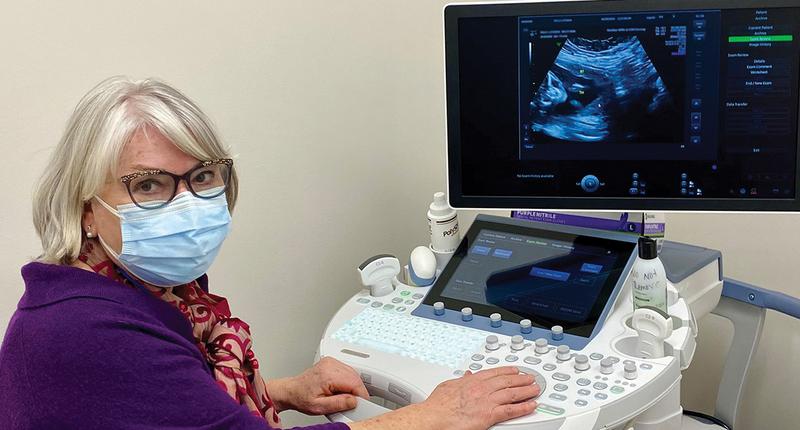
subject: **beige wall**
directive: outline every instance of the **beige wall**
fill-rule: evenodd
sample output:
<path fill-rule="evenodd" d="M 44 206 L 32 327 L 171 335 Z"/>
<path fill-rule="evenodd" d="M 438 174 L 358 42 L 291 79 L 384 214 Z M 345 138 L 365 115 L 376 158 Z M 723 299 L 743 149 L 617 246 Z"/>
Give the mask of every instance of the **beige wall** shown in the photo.
<path fill-rule="evenodd" d="M 21 2 L 4 0 L 0 17 L 0 144 L 5 162 L 2 172 L 5 193 L 0 208 L 0 332 L 4 329 L 23 289 L 18 269 L 40 249 L 29 218 L 31 186 L 61 133 L 67 117 L 81 95 L 101 79 L 114 74 L 163 77 L 196 99 L 216 121 L 225 140 L 234 147 L 243 185 L 234 230 L 211 274 L 213 289 L 230 298 L 235 312 L 252 324 L 258 352 L 269 376 L 295 374 L 311 363 L 317 341 L 327 319 L 358 286 L 354 267 L 367 256 L 386 251 L 402 256 L 426 240 L 425 207 L 432 193 L 444 187 L 444 134 L 441 35 L 441 1 L 253 1 L 231 2 L 147 1 Z M 754 216 L 670 215 L 669 237 L 724 250 L 728 274 L 800 297 L 796 250 L 800 237 L 796 216 Z M 740 430 L 788 429 L 800 421 L 797 405 L 800 322 L 771 314 L 750 382 Z M 700 352 L 684 383 L 686 406 L 708 410 L 718 379 L 725 338 L 717 335 L 719 325 L 707 320 L 702 324 Z M 289 424 L 314 421 L 295 415 L 285 418 Z"/>

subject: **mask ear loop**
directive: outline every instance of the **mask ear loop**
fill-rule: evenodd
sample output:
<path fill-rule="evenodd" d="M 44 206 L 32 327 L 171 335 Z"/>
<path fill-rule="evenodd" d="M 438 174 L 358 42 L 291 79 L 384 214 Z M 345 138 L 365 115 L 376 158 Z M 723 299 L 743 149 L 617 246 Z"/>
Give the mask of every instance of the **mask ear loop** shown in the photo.
<path fill-rule="evenodd" d="M 111 247 L 107 245 L 98 232 L 96 236 L 102 247 L 104 248 L 105 252 L 111 254 L 115 259 L 119 260 L 119 256 Z M 92 196 L 96 200 L 105 208 L 111 213 L 121 219 L 122 218 L 117 210 L 113 208 L 101 198 L 98 196 Z"/>
<path fill-rule="evenodd" d="M 114 265 L 116 270 L 119 275 L 123 277 L 136 287 L 145 293 L 149 293 L 147 289 L 141 283 L 128 273 L 128 271 L 120 260 L 119 255 L 115 252 L 103 241 L 102 237 L 98 235 L 97 237 L 101 245 L 107 254 L 111 254 L 115 258 L 116 262 Z"/>
<path fill-rule="evenodd" d="M 121 268 L 118 264 L 122 264 L 119 260 L 119 255 L 111 249 L 111 247 L 107 245 L 100 235 L 98 233 L 97 238 L 104 250 L 114 256 L 118 263 L 115 266 L 116 272 L 141 291 L 149 294 L 149 292 L 142 283 L 137 280 L 127 272 L 127 269 Z M 98 196 L 93 196 L 94 199 L 98 201 L 101 205 L 111 213 L 121 219 L 122 218 L 118 211 L 110 206 L 108 203 Z"/>
<path fill-rule="evenodd" d="M 122 219 L 122 217 L 116 209 L 112 207 L 101 198 L 98 196 L 94 196 L 92 197 L 96 200 L 105 208 L 110 212 L 119 218 Z"/>

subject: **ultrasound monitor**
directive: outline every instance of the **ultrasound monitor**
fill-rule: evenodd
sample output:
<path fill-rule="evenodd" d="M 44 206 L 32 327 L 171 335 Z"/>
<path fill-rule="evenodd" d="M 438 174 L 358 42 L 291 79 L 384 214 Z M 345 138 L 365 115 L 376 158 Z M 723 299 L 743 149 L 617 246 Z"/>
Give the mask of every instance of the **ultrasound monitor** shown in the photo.
<path fill-rule="evenodd" d="M 623 0 L 611 1 L 449 5 L 445 10 L 445 36 L 449 199 L 452 207 L 467 208 L 743 211 L 800 211 L 798 156 L 798 88 L 800 52 L 800 1 Z"/>

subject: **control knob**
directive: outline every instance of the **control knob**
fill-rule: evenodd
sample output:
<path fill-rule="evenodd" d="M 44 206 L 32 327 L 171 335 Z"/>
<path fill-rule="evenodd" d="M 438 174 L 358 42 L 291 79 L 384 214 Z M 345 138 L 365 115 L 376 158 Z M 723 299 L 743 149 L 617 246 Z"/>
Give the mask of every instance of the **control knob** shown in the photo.
<path fill-rule="evenodd" d="M 526 334 L 530 334 L 532 331 L 532 324 L 531 320 L 527 319 L 524 319 L 520 321 L 520 329 L 521 333 Z"/>
<path fill-rule="evenodd" d="M 612 374 L 614 371 L 614 361 L 609 358 L 605 358 L 601 360 L 600 365 L 601 366 L 600 371 L 602 374 L 607 375 Z"/>
<path fill-rule="evenodd" d="M 445 312 L 444 307 L 444 303 L 440 301 L 439 302 L 435 302 L 433 306 L 434 308 L 434 314 L 438 316 L 442 316 Z"/>
<path fill-rule="evenodd" d="M 501 326 L 502 325 L 501 316 L 499 313 L 494 313 L 490 315 L 491 326 L 496 328 Z"/>
<path fill-rule="evenodd" d="M 629 380 L 633 380 L 637 378 L 637 368 L 635 363 L 626 363 L 624 366 L 624 378 Z"/>
<path fill-rule="evenodd" d="M 524 338 L 520 335 L 516 335 L 511 337 L 511 349 L 515 351 L 520 351 L 524 349 L 525 347 L 524 342 Z"/>
<path fill-rule="evenodd" d="M 578 354 L 574 357 L 575 361 L 574 368 L 579 371 L 584 371 L 589 370 L 590 366 L 589 364 L 589 360 L 587 356 L 582 354 Z"/>
<path fill-rule="evenodd" d="M 559 325 L 558 325 L 551 327 L 551 335 L 552 339 L 558 341 L 563 339 L 563 327 Z"/>
<path fill-rule="evenodd" d="M 559 345 L 556 350 L 557 354 L 556 356 L 557 360 L 562 361 L 568 361 L 571 357 L 570 351 L 570 347 L 566 345 Z"/>
<path fill-rule="evenodd" d="M 549 352 L 548 343 L 549 342 L 545 339 L 543 338 L 539 338 L 535 340 L 535 352 L 538 354 L 545 354 Z"/>
<path fill-rule="evenodd" d="M 488 337 L 487 335 L 485 342 L 485 346 L 487 350 L 492 351 L 498 350 L 500 346 L 498 337 L 495 335 L 489 335 Z"/>
<path fill-rule="evenodd" d="M 471 308 L 469 307 L 463 307 L 461 311 L 462 316 L 462 320 L 466 322 L 467 321 L 471 321 L 473 318 L 473 312 Z"/>

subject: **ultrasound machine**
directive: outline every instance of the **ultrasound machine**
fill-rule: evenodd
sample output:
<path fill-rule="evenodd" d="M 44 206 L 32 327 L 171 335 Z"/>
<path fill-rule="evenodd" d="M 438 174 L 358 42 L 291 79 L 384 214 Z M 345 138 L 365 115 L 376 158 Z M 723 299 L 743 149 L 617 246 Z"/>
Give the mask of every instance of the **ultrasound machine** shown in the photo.
<path fill-rule="evenodd" d="M 800 78 L 800 1 L 768 0 L 621 0 L 617 1 L 456 4 L 444 8 L 448 202 L 455 209 L 525 209 L 549 211 L 607 211 L 800 212 L 798 157 L 798 85 Z M 720 251 L 665 241 L 659 255 L 667 274 L 669 330 L 645 333 L 634 320 L 630 275 L 637 253 L 637 234 L 568 224 L 552 224 L 481 214 L 464 233 L 458 248 L 441 261 L 432 285 L 416 286 L 384 254 L 365 261 L 392 275 L 385 288 L 364 288 L 343 304 L 330 321 L 320 341 L 318 357 L 331 356 L 355 368 L 375 401 L 360 400 L 357 408 L 327 417 L 333 421 L 352 422 L 425 400 L 439 383 L 473 371 L 511 365 L 534 376 L 541 389 L 535 413 L 496 425 L 495 429 L 548 430 L 630 429 L 651 430 L 733 428 L 751 360 L 756 350 L 768 308 L 800 319 L 800 299 L 724 277 Z M 681 372 L 690 366 L 696 349 L 697 321 L 711 312 L 731 320 L 735 332 L 719 388 L 714 416 L 689 417 L 680 405 Z M 664 354 L 641 354 L 640 341 L 647 333 Z"/>

